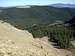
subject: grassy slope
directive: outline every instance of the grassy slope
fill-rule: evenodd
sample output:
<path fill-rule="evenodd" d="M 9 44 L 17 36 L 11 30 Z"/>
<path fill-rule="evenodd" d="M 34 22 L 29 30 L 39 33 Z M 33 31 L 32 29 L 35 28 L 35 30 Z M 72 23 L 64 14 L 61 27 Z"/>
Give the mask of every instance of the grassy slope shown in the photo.
<path fill-rule="evenodd" d="M 22 8 L 15 8 L 15 7 L 4 9 L 4 11 L 0 13 L 0 18 L 1 20 L 5 20 L 13 25 L 18 27 L 19 28 L 23 29 L 26 27 L 24 26 L 29 26 L 35 24 L 44 24 L 45 22 L 45 24 L 53 22 L 57 20 L 59 20 L 63 21 L 71 19 L 75 14 L 75 9 L 70 8 L 72 9 L 68 8 L 56 8 L 45 6 L 33 6 L 30 8 L 24 8 L 26 9 Z"/>

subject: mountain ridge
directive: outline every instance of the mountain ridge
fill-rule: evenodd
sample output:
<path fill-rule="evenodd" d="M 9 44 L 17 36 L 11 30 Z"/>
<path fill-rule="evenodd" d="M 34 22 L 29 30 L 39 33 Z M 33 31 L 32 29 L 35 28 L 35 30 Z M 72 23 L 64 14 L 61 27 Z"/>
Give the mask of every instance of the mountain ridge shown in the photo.
<path fill-rule="evenodd" d="M 21 8 L 11 7 L 3 9 L 2 13 L 1 11 L 0 14 L 0 20 L 2 20 L 6 21 L 11 24 L 15 26 L 16 27 L 25 29 L 26 26 L 32 26 L 34 24 L 49 24 L 58 20 L 62 21 L 66 21 L 70 19 L 74 16 L 75 16 L 75 8 L 58 8 L 50 6 L 31 6 L 31 8 Z"/>
<path fill-rule="evenodd" d="M 54 4 L 49 5 L 55 7 L 60 8 L 66 8 L 64 7 L 69 8 L 75 8 L 75 4 L 65 4 L 61 3 L 58 3 Z"/>
<path fill-rule="evenodd" d="M 70 4 L 66 3 L 68 4 L 60 3 L 56 3 L 54 4 L 42 5 L 20 5 L 7 7 L 0 7 L 0 9 L 13 7 L 18 7 L 16 8 L 21 7 L 23 8 L 28 7 L 29 8 L 33 6 L 50 6 L 60 8 L 66 8 L 64 7 L 71 8 L 75 8 L 75 4 Z"/>

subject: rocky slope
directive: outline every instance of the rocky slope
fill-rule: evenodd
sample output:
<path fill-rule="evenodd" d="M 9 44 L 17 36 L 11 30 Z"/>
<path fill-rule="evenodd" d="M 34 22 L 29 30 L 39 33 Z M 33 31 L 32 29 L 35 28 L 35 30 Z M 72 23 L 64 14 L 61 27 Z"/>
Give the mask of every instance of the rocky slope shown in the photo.
<path fill-rule="evenodd" d="M 0 56 L 72 56 L 72 53 L 69 51 L 60 49 L 60 50 L 53 48 L 52 44 L 51 46 L 50 43 L 44 41 L 40 39 L 34 39 L 32 35 L 32 34 L 25 30 L 24 31 L 22 30 L 17 29 L 9 24 L 4 22 L 0 21 Z"/>

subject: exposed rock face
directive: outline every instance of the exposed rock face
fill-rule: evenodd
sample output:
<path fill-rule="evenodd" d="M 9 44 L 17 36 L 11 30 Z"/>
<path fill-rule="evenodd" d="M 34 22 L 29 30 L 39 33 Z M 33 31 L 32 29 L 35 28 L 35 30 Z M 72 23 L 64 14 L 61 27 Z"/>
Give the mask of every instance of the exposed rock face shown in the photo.
<path fill-rule="evenodd" d="M 40 40 L 41 39 L 34 39 L 32 35 L 32 34 L 27 31 L 23 31 L 15 28 L 9 24 L 7 23 L 1 23 L 0 21 L 0 56 L 65 56 L 69 53 L 64 52 L 66 53 L 65 55 L 62 51 L 60 54 L 60 51 L 59 51 L 51 46 L 51 45 L 45 42 Z M 71 56 L 71 54 L 70 52 L 68 56 Z"/>
<path fill-rule="evenodd" d="M 31 8 L 31 6 L 26 5 L 24 6 L 16 6 L 16 8 Z"/>

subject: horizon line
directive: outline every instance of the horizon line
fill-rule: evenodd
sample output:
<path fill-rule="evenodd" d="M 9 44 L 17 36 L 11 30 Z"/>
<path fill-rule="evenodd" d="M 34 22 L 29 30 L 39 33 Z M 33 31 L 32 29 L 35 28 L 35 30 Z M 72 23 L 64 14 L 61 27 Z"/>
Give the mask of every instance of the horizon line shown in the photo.
<path fill-rule="evenodd" d="M 22 6 L 33 6 L 31 5 L 36 6 L 46 6 L 54 4 L 69 4 L 74 5 L 74 2 L 73 4 L 71 3 L 53 3 L 51 4 L 23 4 L 25 5 L 21 4 L 23 5 L 18 5 L 6 6 L 0 6 L 1 7 L 11 7 Z"/>

